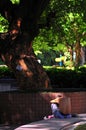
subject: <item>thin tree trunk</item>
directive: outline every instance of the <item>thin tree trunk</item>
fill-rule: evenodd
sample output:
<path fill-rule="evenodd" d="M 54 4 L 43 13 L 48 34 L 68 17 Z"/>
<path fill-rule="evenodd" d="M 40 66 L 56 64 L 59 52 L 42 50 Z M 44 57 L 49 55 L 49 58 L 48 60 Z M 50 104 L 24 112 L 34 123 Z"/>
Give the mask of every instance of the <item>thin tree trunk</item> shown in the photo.
<path fill-rule="evenodd" d="M 80 40 L 77 40 L 75 48 L 76 56 L 76 61 L 75 66 L 78 67 L 80 65 L 81 61 L 81 49 Z"/>
<path fill-rule="evenodd" d="M 71 46 L 69 51 L 70 53 L 70 61 L 73 62 L 73 47 Z"/>

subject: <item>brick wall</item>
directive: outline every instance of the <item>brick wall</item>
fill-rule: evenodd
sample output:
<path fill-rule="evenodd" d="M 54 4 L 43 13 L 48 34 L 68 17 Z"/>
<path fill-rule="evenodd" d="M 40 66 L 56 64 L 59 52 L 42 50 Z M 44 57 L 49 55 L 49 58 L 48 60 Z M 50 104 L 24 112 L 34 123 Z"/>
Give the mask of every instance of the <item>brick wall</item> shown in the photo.
<path fill-rule="evenodd" d="M 7 93 L 3 92 L 5 93 L 0 93 L 0 123 L 4 123 L 19 124 L 30 123 L 30 122 L 39 120 L 43 119 L 44 116 L 51 114 L 50 104 L 50 100 L 55 98 L 58 93 L 59 92 L 40 92 L 26 93 L 20 92 L 22 93 L 16 92 L 5 92 Z M 86 113 L 86 92 L 65 92 L 64 94 L 69 97 L 71 98 L 72 108 L 72 113 Z"/>

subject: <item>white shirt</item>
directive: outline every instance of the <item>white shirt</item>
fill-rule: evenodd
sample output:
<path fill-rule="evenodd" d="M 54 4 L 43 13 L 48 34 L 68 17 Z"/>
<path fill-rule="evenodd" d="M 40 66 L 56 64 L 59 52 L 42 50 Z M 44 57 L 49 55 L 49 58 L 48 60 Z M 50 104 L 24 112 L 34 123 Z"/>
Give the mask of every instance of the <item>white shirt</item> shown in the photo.
<path fill-rule="evenodd" d="M 56 112 L 54 111 L 59 111 L 59 109 L 57 105 L 53 103 L 52 102 L 51 107 L 52 113 Z"/>

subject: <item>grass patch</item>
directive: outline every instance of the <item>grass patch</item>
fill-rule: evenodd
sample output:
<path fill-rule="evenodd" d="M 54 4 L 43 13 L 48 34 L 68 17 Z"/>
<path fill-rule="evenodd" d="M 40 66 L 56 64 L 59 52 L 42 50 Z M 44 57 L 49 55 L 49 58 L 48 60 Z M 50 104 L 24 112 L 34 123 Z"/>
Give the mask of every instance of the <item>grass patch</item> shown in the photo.
<path fill-rule="evenodd" d="M 86 124 L 81 125 L 77 126 L 74 130 L 86 130 Z"/>

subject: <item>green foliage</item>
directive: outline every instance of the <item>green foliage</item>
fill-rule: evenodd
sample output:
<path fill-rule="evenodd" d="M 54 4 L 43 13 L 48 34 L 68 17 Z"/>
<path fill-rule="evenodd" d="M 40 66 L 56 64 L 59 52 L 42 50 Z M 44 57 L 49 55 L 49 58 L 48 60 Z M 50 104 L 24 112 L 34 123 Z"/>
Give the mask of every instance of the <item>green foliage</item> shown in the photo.
<path fill-rule="evenodd" d="M 36 49 L 41 50 L 50 50 L 50 49 L 54 50 L 54 47 L 57 45 L 58 37 L 56 33 L 54 33 L 52 28 L 50 29 L 44 28 L 46 29 L 40 29 L 40 33 L 39 33 L 38 37 L 35 38 L 33 42 L 33 46 L 34 50 L 38 50 Z"/>
<path fill-rule="evenodd" d="M 81 67 L 77 69 L 73 69 L 72 71 L 72 69 L 68 69 L 62 68 L 53 67 L 51 68 L 47 68 L 45 69 L 51 81 L 51 83 L 54 89 L 55 88 L 85 88 L 86 84 L 86 77 L 85 79 L 86 75 L 86 67 Z"/>
<path fill-rule="evenodd" d="M 72 68 L 74 66 L 74 62 L 69 60 L 67 61 L 65 61 L 65 67 L 70 68 Z"/>
<path fill-rule="evenodd" d="M 9 24 L 7 20 L 2 16 L 1 15 L 0 13 L 0 33 L 3 33 L 8 31 Z M 14 4 L 19 4 L 20 0 L 9 0 Z"/>
<path fill-rule="evenodd" d="M 62 67 L 58 67 L 52 66 L 54 67 L 50 66 L 44 66 L 44 68 L 47 73 L 49 77 L 53 88 L 85 88 L 86 86 L 86 64 L 85 66 L 73 69 L 66 69 Z M 6 66 L 1 66 L 0 69 L 0 79 L 5 78 L 14 78 L 15 80 L 15 77 L 12 71 Z"/>
<path fill-rule="evenodd" d="M 51 65 L 55 64 L 55 59 L 58 55 L 59 56 L 58 50 L 60 49 L 61 50 L 66 50 L 62 48 L 64 48 L 63 45 L 62 45 L 58 47 L 57 46 L 58 37 L 56 33 L 54 33 L 52 29 L 50 30 L 46 28 L 44 29 L 40 29 L 40 33 L 39 33 L 38 37 L 35 38 L 33 43 L 33 47 L 36 55 L 37 55 L 38 59 L 40 59 L 43 66 L 44 65 Z M 41 52 L 42 53 L 37 53 L 37 52 Z"/>
<path fill-rule="evenodd" d="M 86 46 L 86 8 L 85 9 L 86 1 L 84 0 L 50 0 L 49 6 L 46 9 L 43 13 L 40 19 L 39 24 L 42 24 L 42 28 L 39 31 L 39 35 L 34 39 L 33 43 L 33 47 L 35 52 L 39 59 L 41 59 L 43 65 L 51 65 L 55 63 L 55 58 L 59 57 L 60 50 L 63 53 L 68 51 L 67 49 L 71 46 L 72 46 L 74 51 L 75 47 L 74 49 L 77 40 L 77 36 L 79 38 L 82 46 Z M 1 16 L 0 17 L 0 32 L 6 32 L 8 29 L 9 24 L 8 21 Z M 13 4 L 17 4 L 21 1 L 19 0 L 10 0 Z M 68 62 L 66 62 L 66 65 L 70 63 Z M 37 53 L 37 52 L 41 52 L 42 53 Z"/>
<path fill-rule="evenodd" d="M 67 51 L 67 49 L 64 44 L 58 43 L 58 37 L 57 33 L 54 32 L 52 28 L 50 29 L 44 28 L 46 29 L 40 29 L 40 33 L 39 33 L 38 37 L 35 38 L 33 42 L 33 46 L 35 53 L 40 60 L 42 61 L 42 65 L 51 65 L 55 64 L 55 58 L 58 57 L 59 57 L 60 53 L 59 51 L 63 52 Z M 37 53 L 37 52 L 41 52 L 42 53 Z"/>
<path fill-rule="evenodd" d="M 54 0 L 50 2 L 49 10 L 52 12 L 53 12 L 53 17 L 54 18 L 50 17 L 50 22 L 49 20 L 50 24 L 48 25 L 52 26 L 53 30 L 59 33 L 58 34 L 60 40 L 66 42 L 64 43 L 68 42 L 69 45 L 70 43 L 70 45 L 75 43 L 76 39 L 77 36 L 81 36 L 84 31 L 86 32 L 85 29 L 86 31 L 86 22 L 84 21 L 85 9 L 84 11 L 81 5 L 83 5 L 83 4 L 82 0 L 77 1 L 73 0 L 67 0 L 63 1 L 63 0 L 58 1 Z"/>
<path fill-rule="evenodd" d="M 86 130 L 86 123 L 81 125 L 80 125 L 75 128 L 74 130 Z"/>
<path fill-rule="evenodd" d="M 75 44 L 75 42 L 77 39 L 78 36 L 80 39 L 80 41 L 83 37 L 83 33 L 85 32 L 86 28 L 86 24 L 83 20 L 83 14 L 75 13 L 71 13 L 71 12 L 67 14 L 64 18 L 65 23 L 64 21 L 62 24 L 62 26 L 64 33 L 65 40 L 70 44 Z"/>
<path fill-rule="evenodd" d="M 57 55 L 57 53 L 56 52 L 52 50 L 50 51 L 42 50 L 42 53 L 37 54 L 37 58 L 41 60 L 41 64 L 44 65 L 54 65 L 55 63 L 55 59 Z"/>
<path fill-rule="evenodd" d="M 18 4 L 20 1 L 21 0 L 9 0 L 14 4 Z"/>
<path fill-rule="evenodd" d="M 5 18 L 0 15 L 0 33 L 3 32 L 1 33 L 6 32 L 8 31 L 8 27 L 9 23 L 8 22 Z"/>
<path fill-rule="evenodd" d="M 40 35 L 39 33 L 38 37 L 35 38 L 33 42 L 33 47 L 35 51 L 38 50 L 43 50 L 41 49 L 48 50 L 51 48 L 48 46 L 48 38 L 43 36 L 43 35 L 47 35 L 47 31 L 44 29 L 42 30 L 40 30 Z"/>
<path fill-rule="evenodd" d="M 4 63 L 0 58 L 0 65 L 4 65 Z"/>
<path fill-rule="evenodd" d="M 0 78 L 15 78 L 15 77 L 12 71 L 6 66 L 0 66 Z"/>
<path fill-rule="evenodd" d="M 86 16 L 85 18 L 86 12 L 86 8 L 83 6 L 86 4 L 85 0 L 81 1 L 83 0 L 51 0 L 48 7 L 41 17 L 40 23 L 44 23 L 45 27 L 45 28 L 40 29 L 40 33 L 39 33 L 38 37 L 35 38 L 33 46 L 35 51 L 37 51 L 37 50 L 42 52 L 42 55 L 44 50 L 49 52 L 49 51 L 53 50 L 57 52 L 63 51 L 61 53 L 68 52 L 68 49 L 72 47 L 73 51 L 75 50 L 75 46 L 78 38 L 80 40 L 80 44 L 83 46 L 86 46 Z M 71 55 L 70 57 L 72 57 Z"/>

